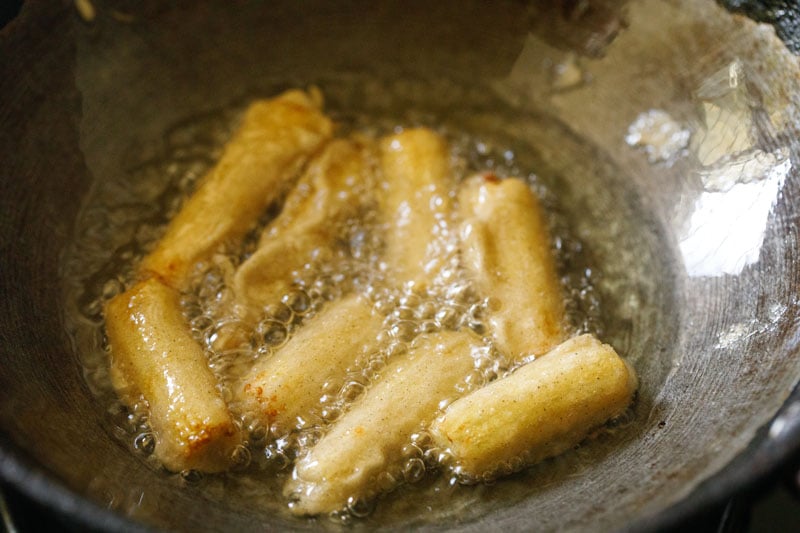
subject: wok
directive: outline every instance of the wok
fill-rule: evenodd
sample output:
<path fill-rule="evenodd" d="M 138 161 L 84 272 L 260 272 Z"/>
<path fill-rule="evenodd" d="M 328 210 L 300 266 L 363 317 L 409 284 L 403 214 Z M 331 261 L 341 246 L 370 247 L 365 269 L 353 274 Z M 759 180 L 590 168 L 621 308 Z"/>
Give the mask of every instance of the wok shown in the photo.
<path fill-rule="evenodd" d="M 522 3 L 442 2 L 138 2 L 94 1 L 95 14 L 80 16 L 71 2 L 29 1 L 0 35 L 0 141 L 2 162 L 0 246 L 0 471 L 7 482 L 79 523 L 101 529 L 272 530 L 335 527 L 324 519 L 307 521 L 286 517 L 279 505 L 226 479 L 189 480 L 159 472 L 131 451 L 114 415 L 92 393 L 92 371 L 82 359 L 82 349 L 99 341 L 75 336 L 66 302 L 70 302 L 69 261 L 87 230 L 85 206 L 109 183 L 128 183 L 110 196 L 122 203 L 137 201 L 136 170 L 172 146 L 185 124 L 290 86 L 319 85 L 332 113 L 346 123 L 354 110 L 402 122 L 449 123 L 514 147 L 523 167 L 534 173 L 558 229 L 582 244 L 561 257 L 566 276 L 594 267 L 600 276 L 594 283 L 601 313 L 592 327 L 632 361 L 642 380 L 632 419 L 566 456 L 490 486 L 464 487 L 426 503 L 404 488 L 392 494 L 354 528 L 415 526 L 427 530 L 642 529 L 669 527 L 772 474 L 800 450 L 799 198 L 800 65 L 770 27 L 728 12 L 713 1 L 666 1 Z M 104 246 L 112 255 L 120 244 L 112 239 Z"/>

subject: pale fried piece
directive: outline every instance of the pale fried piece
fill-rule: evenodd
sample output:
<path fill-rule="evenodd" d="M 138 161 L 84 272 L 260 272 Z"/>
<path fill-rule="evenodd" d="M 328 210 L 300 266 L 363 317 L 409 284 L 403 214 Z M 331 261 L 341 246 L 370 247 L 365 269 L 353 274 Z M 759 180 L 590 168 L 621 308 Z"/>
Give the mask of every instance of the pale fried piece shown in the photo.
<path fill-rule="evenodd" d="M 189 269 L 224 242 L 241 238 L 257 219 L 260 213 L 283 192 L 310 155 L 318 149 L 332 134 L 332 123 L 320 110 L 319 95 L 292 90 L 272 99 L 254 102 L 247 110 L 241 125 L 233 137 L 225 146 L 220 160 L 204 178 L 198 189 L 184 204 L 153 251 L 144 259 L 140 267 L 143 278 L 155 274 L 169 285 L 178 288 L 184 286 Z"/>
<path fill-rule="evenodd" d="M 279 302 L 281 297 L 289 291 L 292 281 L 292 272 L 300 270 L 317 254 L 323 254 L 333 248 L 344 221 L 355 216 L 369 201 L 372 179 L 367 146 L 351 140 L 333 140 L 310 165 L 288 197 L 281 213 L 266 229 L 254 254 L 238 268 L 233 280 L 239 315 L 247 322 L 252 321 L 265 305 Z"/>
<path fill-rule="evenodd" d="M 332 303 L 306 324 L 281 348 L 272 356 L 256 363 L 242 381 L 240 396 L 246 411 L 255 413 L 267 427 L 274 424 L 286 430 L 292 429 L 296 424 L 297 417 L 307 417 L 318 404 L 324 393 L 325 382 L 341 382 L 350 366 L 355 365 L 376 343 L 376 338 L 382 326 L 382 317 L 373 311 L 369 302 L 359 295 L 351 295 Z"/>
<path fill-rule="evenodd" d="M 500 473 L 505 473 L 559 454 L 578 444 L 594 429 L 623 412 L 631 402 L 637 386 L 637 378 L 632 368 L 608 345 L 587 334 L 570 339 L 548 353 L 521 367 L 509 376 L 494 382 L 453 402 L 433 424 L 431 430 L 435 442 L 452 453 L 454 470 L 470 479 L 479 480 Z"/>
<path fill-rule="evenodd" d="M 434 419 L 439 409 L 439 402 L 457 397 L 457 386 L 473 368 L 472 350 L 479 345 L 479 338 L 468 332 L 445 332 L 418 339 L 419 344 L 406 354 L 391 361 L 377 382 L 355 401 L 350 410 L 333 423 L 330 431 L 296 464 L 292 477 L 285 486 L 284 493 L 293 500 L 291 508 L 295 514 L 319 514 L 346 508 L 349 498 L 368 499 L 382 490 L 389 490 L 393 480 L 402 480 L 403 447 L 411 442 L 411 435 Z M 388 473 L 381 482 L 375 480 L 382 473 Z"/>
<path fill-rule="evenodd" d="M 384 180 L 381 187 L 380 208 L 387 224 L 385 259 L 392 279 L 400 283 L 412 282 L 421 287 L 427 285 L 443 261 L 442 253 L 435 248 L 435 239 L 440 238 L 451 217 L 452 201 L 449 195 L 453 181 L 447 145 L 442 137 L 427 128 L 416 128 L 383 138 L 380 142 L 380 159 Z"/>
<path fill-rule="evenodd" d="M 503 179 L 480 176 L 467 181 L 459 194 L 460 210 L 464 221 L 462 228 L 462 259 L 465 266 L 472 274 L 479 292 L 496 300 L 497 308 L 488 318 L 494 340 L 501 352 L 514 360 L 524 355 L 545 353 L 564 339 L 564 313 L 563 298 L 552 255 L 547 227 L 537 199 L 526 183 L 519 179 Z"/>
<path fill-rule="evenodd" d="M 207 365 L 205 354 L 191 335 L 181 311 L 178 292 L 152 277 L 110 300 L 105 309 L 106 328 L 112 352 L 112 365 L 116 386 L 124 383 L 128 390 L 120 390 L 120 396 L 127 401 L 141 394 L 150 405 L 150 423 L 156 438 L 155 454 L 169 470 L 178 471 L 192 469 L 208 472 L 224 471 L 230 464 L 231 454 L 236 445 L 241 444 L 241 436 L 217 387 L 217 380 Z"/>
<path fill-rule="evenodd" d="M 321 225 L 326 221 L 338 222 L 353 215 L 374 201 L 375 172 L 373 167 L 375 162 L 375 141 L 362 135 L 348 138 L 332 140 L 318 156 L 314 158 L 286 199 L 279 215 L 266 227 L 261 236 L 258 247 L 262 246 L 288 230 L 311 228 L 322 231 Z"/>

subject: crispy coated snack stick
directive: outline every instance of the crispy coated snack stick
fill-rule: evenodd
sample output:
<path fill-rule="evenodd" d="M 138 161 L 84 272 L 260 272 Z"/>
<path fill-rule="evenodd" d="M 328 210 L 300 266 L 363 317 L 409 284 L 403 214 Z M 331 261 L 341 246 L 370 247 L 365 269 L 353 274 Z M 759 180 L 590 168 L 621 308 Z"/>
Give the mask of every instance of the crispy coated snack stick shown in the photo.
<path fill-rule="evenodd" d="M 382 324 L 382 317 L 373 312 L 369 302 L 357 295 L 353 295 L 332 303 L 317 316 L 304 325 L 289 341 L 272 356 L 256 363 L 243 379 L 240 396 L 248 410 L 258 414 L 267 427 L 275 423 L 288 431 L 295 426 L 297 417 L 308 416 L 323 394 L 323 385 L 328 381 L 335 381 L 343 379 L 349 366 L 355 363 L 374 343 Z"/>
<path fill-rule="evenodd" d="M 171 286 L 181 289 L 190 267 L 224 242 L 242 237 L 264 209 L 282 193 L 308 157 L 332 135 L 332 122 L 320 112 L 319 93 L 308 94 L 292 89 L 273 99 L 255 102 L 247 109 L 242 123 L 235 135 L 225 146 L 221 159 L 205 177 L 198 189 L 185 203 L 154 250 L 143 261 L 139 269 L 143 278 L 154 274 Z"/>
<path fill-rule="evenodd" d="M 350 138 L 332 140 L 318 156 L 314 158 L 294 188 L 287 197 L 279 216 L 267 226 L 261 236 L 259 243 L 259 247 L 286 231 L 297 227 L 310 228 L 318 228 L 325 219 L 336 221 L 354 214 L 372 201 L 374 185 L 375 141 L 363 136 L 354 136 Z"/>
<path fill-rule="evenodd" d="M 452 201 L 448 194 L 453 180 L 447 146 L 442 137 L 427 128 L 409 129 L 380 140 L 380 158 L 384 181 L 380 197 L 380 208 L 387 221 L 385 258 L 392 278 L 402 283 L 412 281 L 424 287 L 440 265 L 442 254 L 430 249 L 431 240 L 435 240 L 450 217 Z"/>
<path fill-rule="evenodd" d="M 413 432 L 430 423 L 436 415 L 440 401 L 457 396 L 456 386 L 473 368 L 472 349 L 481 342 L 469 332 L 446 332 L 419 339 L 420 343 L 404 356 L 391 360 L 381 378 L 356 401 L 350 410 L 333 423 L 330 431 L 296 464 L 292 477 L 284 488 L 284 494 L 293 499 L 292 511 L 297 514 L 320 514 L 346 508 L 349 498 L 370 498 L 388 486 L 379 487 L 375 479 L 381 472 L 389 472 L 390 479 L 402 479 L 403 447 L 409 443 Z"/>
<path fill-rule="evenodd" d="M 267 227 L 255 253 L 239 267 L 234 277 L 233 286 L 236 295 L 239 315 L 246 321 L 253 321 L 264 305 L 277 302 L 291 288 L 292 272 L 299 270 L 310 260 L 315 250 L 332 248 L 342 221 L 355 215 L 368 201 L 372 175 L 369 165 L 367 147 L 354 141 L 334 140 L 328 145 L 320 156 L 314 160 L 287 199 L 281 214 Z"/>
<path fill-rule="evenodd" d="M 563 327 L 564 313 L 562 296 L 551 251 L 549 237 L 539 203 L 527 184 L 519 179 L 488 179 L 481 176 L 468 180 L 459 195 L 460 209 L 464 222 L 462 228 L 462 258 L 466 267 L 473 275 L 480 293 L 497 299 L 500 308 L 488 317 L 493 337 L 500 351 L 515 360 L 525 355 L 545 353 L 564 339 Z"/>
<path fill-rule="evenodd" d="M 232 450 L 241 442 L 240 434 L 217 388 L 217 381 L 207 365 L 205 354 L 189 332 L 181 310 L 178 291 L 151 277 L 112 299 L 107 305 L 105 315 L 107 332 L 112 351 L 112 365 L 115 372 L 133 391 L 119 391 L 123 398 L 141 393 L 150 405 L 150 424 L 156 436 L 155 454 L 169 470 L 178 471 L 186 469 L 214 472 L 225 470 L 230 464 Z"/>
<path fill-rule="evenodd" d="M 475 480 L 508 472 L 559 454 L 582 441 L 592 430 L 623 412 L 630 403 L 637 387 L 637 378 L 632 368 L 608 345 L 603 344 L 591 335 L 583 335 L 566 341 L 548 353 L 525 365 L 509 376 L 494 382 L 453 402 L 433 424 L 431 430 L 435 443 L 453 453 L 453 470 Z"/>

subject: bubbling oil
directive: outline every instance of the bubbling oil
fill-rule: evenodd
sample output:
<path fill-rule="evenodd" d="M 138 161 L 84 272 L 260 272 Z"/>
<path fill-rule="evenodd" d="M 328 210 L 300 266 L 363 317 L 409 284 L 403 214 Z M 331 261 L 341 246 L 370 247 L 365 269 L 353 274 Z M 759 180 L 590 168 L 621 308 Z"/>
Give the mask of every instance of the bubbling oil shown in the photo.
<path fill-rule="evenodd" d="M 459 266 L 456 224 L 443 219 L 430 245 L 439 262 L 433 281 L 423 292 L 411 285 L 393 285 L 381 257 L 381 228 L 373 213 L 345 222 L 335 247 L 313 253 L 309 261 L 292 275 L 292 287 L 279 301 L 267 302 L 254 326 L 244 324 L 235 313 L 230 281 L 237 267 L 253 253 L 260 234 L 280 209 L 270 208 L 240 246 L 223 248 L 193 269 L 189 285 L 180 302 L 194 339 L 203 347 L 221 392 L 246 437 L 246 444 L 235 449 L 231 471 L 215 477 L 189 471 L 174 475 L 176 483 L 186 485 L 211 484 L 217 478 L 260 501 L 276 501 L 293 461 L 306 453 L 323 436 L 327 428 L 383 373 L 391 360 L 413 348 L 421 335 L 468 328 L 484 339 L 484 345 L 473 353 L 474 367 L 440 408 L 458 397 L 514 370 L 492 345 L 485 320 L 497 306 L 490 296 L 479 294 Z M 95 183 L 77 223 L 77 236 L 64 260 L 68 330 L 90 389 L 107 411 L 111 432 L 156 469 L 162 469 L 152 454 L 157 443 L 148 422 L 149 407 L 143 398 L 129 406 L 117 399 L 109 374 L 110 351 L 104 332 L 102 311 L 106 302 L 133 284 L 135 267 L 164 231 L 165 226 L 217 158 L 243 107 L 236 105 L 177 124 L 165 136 L 162 152 L 130 169 L 124 180 Z M 233 389 L 255 361 L 270 357 L 290 340 L 294 333 L 328 304 L 351 291 L 364 295 L 384 320 L 372 353 L 346 372 L 344 379 L 324 384 L 317 407 L 287 427 L 265 426 L 258 416 L 238 403 Z M 601 270 L 582 255 L 584 246 L 554 208 L 557 199 L 517 150 L 489 132 L 473 132 L 459 124 L 424 116 L 332 111 L 343 133 L 377 137 L 407 126 L 426 125 L 435 129 L 449 141 L 451 162 L 457 183 L 477 172 L 490 171 L 499 177 L 523 176 L 542 200 L 553 235 L 553 252 L 560 267 L 568 321 L 575 333 L 591 332 L 603 336 L 601 301 L 594 287 Z M 418 484 L 440 472 L 447 453 L 432 446 L 431 437 L 422 425 L 403 448 L 401 466 L 378 474 L 373 489 L 378 494 L 401 483 Z M 354 496 L 344 511 L 331 514 L 333 520 L 344 524 L 373 512 L 372 501 Z M 478 483 L 453 472 L 428 489 L 440 493 L 462 482 Z M 239 345 L 220 341 L 245 330 Z M 521 460 L 508 466 L 509 473 L 523 467 Z"/>

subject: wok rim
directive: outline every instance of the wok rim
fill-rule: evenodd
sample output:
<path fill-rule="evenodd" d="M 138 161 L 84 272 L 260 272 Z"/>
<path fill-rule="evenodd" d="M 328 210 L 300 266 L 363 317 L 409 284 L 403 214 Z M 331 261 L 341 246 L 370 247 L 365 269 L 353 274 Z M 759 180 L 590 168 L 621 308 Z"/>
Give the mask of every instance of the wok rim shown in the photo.
<path fill-rule="evenodd" d="M 797 468 L 800 461 L 800 424 L 798 420 L 779 436 L 772 438 L 766 436 L 772 423 L 793 404 L 800 404 L 800 384 L 796 384 L 792 392 L 776 415 L 759 429 L 747 448 L 738 454 L 721 470 L 702 481 L 687 495 L 677 502 L 649 516 L 638 517 L 621 527 L 621 531 L 639 532 L 676 529 L 726 503 L 735 497 L 751 495 L 759 489 L 776 482 L 783 467 Z M 151 532 L 156 530 L 119 513 L 103 507 L 67 486 L 52 473 L 31 459 L 13 443 L 1 442 L 0 447 L 0 476 L 15 489 L 36 502 L 56 511 L 59 516 L 73 523 L 99 530 Z M 463 524 L 465 529 L 481 525 L 479 520 Z M 800 355 L 800 349 L 789 354 Z"/>
<path fill-rule="evenodd" d="M 739 495 L 747 495 L 777 480 L 782 470 L 786 468 L 797 469 L 800 464 L 800 419 L 796 419 L 786 431 L 774 438 L 767 436 L 772 423 L 792 405 L 800 405 L 800 383 L 795 383 L 793 390 L 776 414 L 758 429 L 748 445 L 721 469 L 701 481 L 685 496 L 675 503 L 647 516 L 636 517 L 619 529 L 626 531 L 674 530 L 682 525 Z M 4 483 L 23 495 L 55 512 L 68 523 L 87 527 L 92 530 L 155 532 L 153 528 L 99 504 L 80 492 L 66 485 L 63 479 L 34 459 L 6 434 L 0 434 L 0 477 Z M 5 37 L 23 24 L 19 15 L 0 30 L 0 36 Z M 486 525 L 479 519 L 454 528 L 469 529 Z M 786 352 L 786 357 L 800 357 L 800 349 Z M 25 3 L 20 11 L 25 12 Z"/>
<path fill-rule="evenodd" d="M 120 514 L 103 507 L 89 499 L 84 495 L 66 486 L 57 476 L 29 457 L 26 453 L 13 443 L 3 442 L 0 445 L 0 475 L 5 483 L 26 497 L 56 513 L 59 518 L 66 520 L 70 524 L 87 527 L 92 530 L 150 532 L 155 530 Z M 14 508 L 9 512 L 14 518 Z M 5 435 L 2 441 L 6 441 Z"/>

